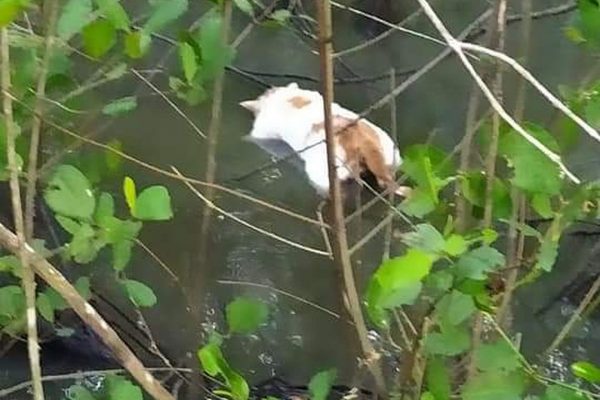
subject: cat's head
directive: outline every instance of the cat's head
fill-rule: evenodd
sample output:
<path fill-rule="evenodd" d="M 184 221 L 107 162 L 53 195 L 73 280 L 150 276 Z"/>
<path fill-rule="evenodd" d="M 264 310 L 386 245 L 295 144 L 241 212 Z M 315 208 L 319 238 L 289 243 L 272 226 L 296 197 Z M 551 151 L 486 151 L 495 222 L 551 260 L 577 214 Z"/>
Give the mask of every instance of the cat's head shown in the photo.
<path fill-rule="evenodd" d="M 265 107 L 269 105 L 269 103 L 280 101 L 284 101 L 288 98 L 293 97 L 295 93 L 301 90 L 296 82 L 292 82 L 286 86 L 278 87 L 273 87 L 266 90 L 262 95 L 255 99 L 243 101 L 238 104 L 244 108 L 250 111 L 255 115 L 256 115 Z"/>

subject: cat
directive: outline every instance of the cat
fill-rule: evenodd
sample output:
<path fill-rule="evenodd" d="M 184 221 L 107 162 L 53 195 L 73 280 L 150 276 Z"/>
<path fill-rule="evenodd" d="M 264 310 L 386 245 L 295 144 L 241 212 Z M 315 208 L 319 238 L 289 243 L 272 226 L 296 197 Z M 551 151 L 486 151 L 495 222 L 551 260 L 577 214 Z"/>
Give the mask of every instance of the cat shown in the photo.
<path fill-rule="evenodd" d="M 329 197 L 329 183 L 324 121 L 323 98 L 319 92 L 302 89 L 293 81 L 286 86 L 270 88 L 256 99 L 241 102 L 240 105 L 254 114 L 254 120 L 249 139 L 258 140 L 281 140 L 291 147 L 304 163 L 304 170 L 311 184 L 322 197 Z M 392 189 L 396 194 L 406 197 L 411 188 L 398 186 L 394 179 L 394 172 L 402 162 L 398 149 L 385 131 L 365 119 L 360 119 L 357 114 L 344 108 L 336 103 L 332 103 L 332 124 L 335 135 L 335 163 L 338 179 L 342 182 L 354 180 L 366 173 L 372 173 L 380 187 Z"/>

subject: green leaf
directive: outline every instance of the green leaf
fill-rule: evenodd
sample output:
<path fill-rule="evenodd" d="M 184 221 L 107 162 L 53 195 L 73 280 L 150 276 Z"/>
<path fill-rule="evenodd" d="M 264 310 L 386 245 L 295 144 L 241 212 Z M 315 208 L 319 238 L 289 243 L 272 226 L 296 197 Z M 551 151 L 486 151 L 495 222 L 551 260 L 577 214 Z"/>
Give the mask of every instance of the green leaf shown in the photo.
<path fill-rule="evenodd" d="M 457 234 L 453 234 L 445 240 L 444 252 L 451 256 L 459 256 L 468 250 L 468 243 L 466 239 L 462 236 Z"/>
<path fill-rule="evenodd" d="M 405 304 L 412 304 L 420 292 L 422 286 L 421 280 L 428 275 L 435 258 L 428 254 L 416 249 L 409 249 L 405 255 L 388 260 L 382 264 L 372 276 L 367 289 L 366 297 L 367 309 L 373 322 L 380 326 L 386 326 L 385 315 L 385 309 L 392 308 Z"/>
<path fill-rule="evenodd" d="M 444 152 L 430 145 L 412 145 L 405 151 L 403 156 L 404 160 L 401 167 L 403 171 L 422 188 L 424 192 L 436 205 L 438 201 L 437 198 L 439 190 L 447 184 L 448 180 L 452 173 L 453 169 L 451 158 L 447 156 Z"/>
<path fill-rule="evenodd" d="M 442 326 L 441 332 L 432 332 L 427 335 L 425 341 L 425 347 L 429 354 L 448 356 L 454 356 L 462 353 L 468 350 L 471 344 L 469 331 L 464 327 Z"/>
<path fill-rule="evenodd" d="M 15 256 L 4 256 L 0 257 L 0 272 L 10 272 L 15 276 L 20 277 L 21 265 L 19 259 Z"/>
<path fill-rule="evenodd" d="M 137 238 L 142 226 L 142 223 L 137 221 L 123 220 L 113 217 L 108 217 L 103 220 L 101 225 L 103 238 L 110 244 L 114 244 L 126 241 L 131 241 Z"/>
<path fill-rule="evenodd" d="M 76 221 L 70 218 L 59 215 L 58 216 L 57 214 L 56 219 L 59 224 L 64 229 L 69 233 L 73 235 L 75 235 L 81 228 L 81 224 L 80 224 Z"/>
<path fill-rule="evenodd" d="M 163 186 L 151 186 L 142 191 L 137 198 L 133 212 L 133 216 L 141 220 L 149 220 L 162 221 L 171 219 L 173 215 L 170 196 L 168 190 Z"/>
<path fill-rule="evenodd" d="M 204 79 L 213 79 L 224 71 L 224 68 L 234 59 L 234 49 L 223 40 L 222 29 L 222 19 L 220 15 L 215 13 L 211 13 L 204 18 L 199 30 L 199 36 L 197 40 L 201 51 L 202 59 L 202 74 Z"/>
<path fill-rule="evenodd" d="M 129 208 L 131 214 L 135 214 L 134 213 L 136 206 L 137 199 L 136 186 L 134 180 L 128 176 L 125 176 L 123 183 L 123 191 L 125 198 L 127 204 Z"/>
<path fill-rule="evenodd" d="M 269 17 L 271 20 L 275 21 L 280 24 L 283 25 L 288 21 L 291 16 L 291 14 L 289 10 L 285 9 L 279 9 L 270 14 Z"/>
<path fill-rule="evenodd" d="M 226 310 L 226 316 L 230 332 L 243 334 L 250 333 L 254 331 L 267 320 L 269 313 L 268 306 L 263 302 L 259 300 L 251 298 L 238 297 L 227 305 Z"/>
<path fill-rule="evenodd" d="M 14 285 L 8 285 L 6 286 L 0 287 L 0 316 L 6 317 L 10 319 L 15 319 L 22 315 L 25 311 L 25 296 L 21 287 Z M 0 325 L 2 321 L 2 318 L 0 318 Z"/>
<path fill-rule="evenodd" d="M 505 157 L 509 159 L 514 171 L 514 176 L 513 181 L 514 185 L 529 193 L 543 193 L 549 195 L 555 195 L 559 193 L 562 184 L 561 173 L 559 167 L 539 150 L 531 144 L 518 133 L 512 130 L 500 136 L 499 150 Z M 558 145 L 553 137 L 546 131 L 542 128 L 531 124 L 526 124 L 525 126 L 528 132 L 551 150 L 555 152 L 559 151 Z"/>
<path fill-rule="evenodd" d="M 467 295 L 455 290 L 447 294 L 441 299 L 436 307 L 436 314 L 440 320 L 447 324 L 453 325 L 455 326 L 460 324 L 470 317 L 476 310 L 474 302 L 471 296 Z"/>
<path fill-rule="evenodd" d="M 143 394 L 141 389 L 137 386 L 132 383 L 128 380 L 120 376 L 112 375 L 107 378 L 106 386 L 107 388 L 108 400 L 143 400 Z"/>
<path fill-rule="evenodd" d="M 553 240 L 550 238 L 544 238 L 540 246 L 537 256 L 537 260 L 535 268 L 550 272 L 555 263 L 558 256 L 558 241 Z"/>
<path fill-rule="evenodd" d="M 62 215 L 75 218 L 89 220 L 91 217 L 95 208 L 95 199 L 89 182 L 85 176 L 75 167 L 68 165 L 60 165 L 55 170 L 49 182 L 44 194 L 45 199 L 51 209 L 55 212 Z"/>
<path fill-rule="evenodd" d="M 218 344 L 214 343 L 210 343 L 202 347 L 198 352 L 198 356 L 204 371 L 210 376 L 215 377 L 218 375 L 222 376 L 225 381 L 225 386 L 229 389 L 234 400 L 247 400 L 249 396 L 249 388 L 247 383 L 242 376 L 237 373 L 229 366 L 222 353 Z"/>
<path fill-rule="evenodd" d="M 150 17 L 143 27 L 143 30 L 147 33 L 153 33 L 160 30 L 183 15 L 188 8 L 188 0 L 170 0 L 168 1 L 164 1 L 158 2 L 154 8 Z"/>
<path fill-rule="evenodd" d="M 203 347 L 198 351 L 198 355 L 203 371 L 209 375 L 209 376 L 214 377 L 223 372 L 221 365 L 225 363 L 225 361 L 219 346 L 213 343 L 209 343 Z"/>
<path fill-rule="evenodd" d="M 551 385 L 546 388 L 546 391 L 542 400 L 583 400 L 587 399 L 585 396 L 572 389 L 556 385 Z"/>
<path fill-rule="evenodd" d="M 128 96 L 114 100 L 103 107 L 102 112 L 103 114 L 113 116 L 124 114 L 136 109 L 138 105 L 137 101 L 137 97 L 133 96 Z"/>
<path fill-rule="evenodd" d="M 113 267 L 115 271 L 123 271 L 128 264 L 131 258 L 132 253 L 133 241 L 122 241 L 112 244 L 113 262 Z"/>
<path fill-rule="evenodd" d="M 101 247 L 100 243 L 96 241 L 94 229 L 87 222 L 80 225 L 78 230 L 74 233 L 71 241 L 68 246 L 68 253 L 77 262 L 83 264 L 89 263 L 95 259 Z"/>
<path fill-rule="evenodd" d="M 426 191 L 420 187 L 416 187 L 408 197 L 399 206 L 400 210 L 408 215 L 416 217 L 421 218 L 435 210 L 436 206 L 435 198 L 433 200 Z"/>
<path fill-rule="evenodd" d="M 37 295 L 36 303 L 36 307 L 41 316 L 49 322 L 54 324 L 54 309 L 51 301 L 46 294 L 42 292 Z"/>
<path fill-rule="evenodd" d="M 578 0 L 579 16 L 579 24 L 583 37 L 593 46 L 597 47 L 600 43 L 600 8 L 595 0 Z"/>
<path fill-rule="evenodd" d="M 442 235 L 436 228 L 429 224 L 420 224 L 414 227 L 414 231 L 403 235 L 402 240 L 407 246 L 421 250 L 431 254 L 438 254 L 442 252 L 446 244 L 446 243 Z"/>
<path fill-rule="evenodd" d="M 140 307 L 151 307 L 157 303 L 157 299 L 154 293 L 151 288 L 140 282 L 133 280 L 128 279 L 123 281 L 123 284 L 127 292 L 129 297 L 134 304 Z"/>
<path fill-rule="evenodd" d="M 29 2 L 29 0 L 0 0 L 0 28 L 6 27 L 8 25 L 14 20 Z"/>
<path fill-rule="evenodd" d="M 486 273 L 493 270 L 498 267 L 504 265 L 505 261 L 504 255 L 495 249 L 488 246 L 481 246 L 462 255 L 454 266 L 457 276 L 464 278 L 469 278 L 479 280 L 486 279 Z"/>
<path fill-rule="evenodd" d="M 328 370 L 322 371 L 314 375 L 311 379 L 309 383 L 309 387 L 310 397 L 311 400 L 326 400 L 329 393 L 334 382 L 337 377 L 337 369 L 330 369 Z"/>
<path fill-rule="evenodd" d="M 585 361 L 579 361 L 571 365 L 571 370 L 574 375 L 587 381 L 593 384 L 600 383 L 600 368 L 592 363 Z"/>
<path fill-rule="evenodd" d="M 532 198 L 531 204 L 533 208 L 541 217 L 546 218 L 552 218 L 554 215 L 551 204 L 550 197 L 544 194 L 534 194 Z"/>
<path fill-rule="evenodd" d="M 449 400 L 452 392 L 451 384 L 449 374 L 444 362 L 441 358 L 435 357 L 427 361 L 426 380 L 428 389 L 433 396 L 434 400 Z"/>
<path fill-rule="evenodd" d="M 126 55 L 130 58 L 134 59 L 138 59 L 142 57 L 147 51 L 150 45 L 151 41 L 151 37 L 150 35 L 140 31 L 129 32 L 125 37 L 124 42 L 124 51 Z"/>
<path fill-rule="evenodd" d="M 522 400 L 521 396 L 525 388 L 525 383 L 523 377 L 518 374 L 501 374 L 494 372 L 490 372 L 477 375 L 473 378 L 462 388 L 462 400 Z"/>
<path fill-rule="evenodd" d="M 122 30 L 129 31 L 130 29 L 129 27 L 131 23 L 129 17 L 127 13 L 118 0 L 95 0 L 103 16 L 109 20 L 115 27 Z"/>
<path fill-rule="evenodd" d="M 50 302 L 52 306 L 53 309 L 60 311 L 61 311 L 66 309 L 70 307 L 68 305 L 61 295 L 52 288 L 48 287 L 48 288 L 43 291 L 45 292 L 43 292 Z"/>
<path fill-rule="evenodd" d="M 86 300 L 90 300 L 92 295 L 91 291 L 91 287 L 90 278 L 85 276 L 78 278 L 74 284 L 74 286 L 78 293 Z"/>
<path fill-rule="evenodd" d="M 67 389 L 67 398 L 70 400 L 96 400 L 92 393 L 86 388 L 80 385 L 73 385 Z"/>
<path fill-rule="evenodd" d="M 105 223 L 106 219 L 110 218 L 114 216 L 114 201 L 113 197 L 108 193 L 104 192 L 99 195 L 97 206 L 94 215 L 94 221 L 101 226 Z"/>
<path fill-rule="evenodd" d="M 192 84 L 195 76 L 198 70 L 198 64 L 195 52 L 193 48 L 189 43 L 185 42 L 179 42 L 179 56 L 183 71 L 188 84 Z"/>
<path fill-rule="evenodd" d="M 485 173 L 478 171 L 464 174 L 462 178 L 462 184 L 461 186 L 463 194 L 470 203 L 482 209 L 485 205 L 487 181 Z M 512 211 L 512 201 L 508 187 L 502 180 L 495 178 L 493 182 L 492 195 L 492 203 L 493 213 L 496 218 L 510 218 Z"/>
<path fill-rule="evenodd" d="M 585 120 L 596 129 L 600 129 L 600 96 L 596 96 L 591 99 L 587 103 L 584 110 L 585 116 Z"/>
<path fill-rule="evenodd" d="M 106 20 L 96 20 L 87 25 L 83 30 L 83 36 L 84 48 L 87 54 L 94 58 L 99 58 L 106 54 L 116 43 L 116 29 L 110 21 Z"/>
<path fill-rule="evenodd" d="M 236 7 L 245 13 L 251 15 L 252 17 L 253 13 L 253 8 L 252 3 L 248 0 L 234 0 Z"/>
<path fill-rule="evenodd" d="M 82 30 L 90 21 L 93 15 L 92 0 L 68 0 L 63 9 L 57 23 L 57 34 L 62 40 L 67 41 Z"/>
<path fill-rule="evenodd" d="M 519 357 L 505 340 L 501 339 L 493 343 L 488 343 L 482 344 L 476 348 L 475 355 L 475 364 L 480 371 L 489 372 L 512 372 L 520 368 L 520 364 Z"/>

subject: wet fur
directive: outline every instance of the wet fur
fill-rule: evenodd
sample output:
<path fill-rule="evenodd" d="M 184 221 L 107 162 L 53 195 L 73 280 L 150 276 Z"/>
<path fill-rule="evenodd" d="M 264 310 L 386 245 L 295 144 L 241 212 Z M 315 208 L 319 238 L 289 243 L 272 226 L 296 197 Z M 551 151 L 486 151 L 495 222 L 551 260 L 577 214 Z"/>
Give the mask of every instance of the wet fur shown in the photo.
<path fill-rule="evenodd" d="M 300 89 L 297 84 L 293 83 L 287 86 L 272 88 L 256 99 L 239 103 L 245 108 L 253 112 L 255 116 L 253 127 L 250 136 L 257 139 L 276 139 L 285 141 L 291 148 L 295 150 L 304 162 L 304 169 L 311 183 L 321 195 L 327 196 L 329 187 L 323 111 L 323 99 L 318 92 Z M 337 174 L 341 181 L 360 181 L 359 177 L 369 173 L 373 175 L 380 186 L 393 189 L 401 194 L 394 180 L 394 172 L 401 163 L 401 158 L 394 144 L 385 131 L 365 119 L 359 119 L 357 114 L 333 102 L 332 107 L 332 122 L 335 135 L 335 147 Z"/>

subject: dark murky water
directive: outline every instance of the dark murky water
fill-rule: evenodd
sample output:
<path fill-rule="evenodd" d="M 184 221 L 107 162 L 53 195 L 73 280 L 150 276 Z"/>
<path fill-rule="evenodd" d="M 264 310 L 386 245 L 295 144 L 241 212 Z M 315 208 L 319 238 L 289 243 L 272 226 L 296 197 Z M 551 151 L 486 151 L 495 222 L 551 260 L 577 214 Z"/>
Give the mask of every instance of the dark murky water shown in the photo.
<path fill-rule="evenodd" d="M 337 366 L 342 380 L 351 380 L 354 370 L 353 333 L 346 322 L 282 294 L 256 287 L 221 283 L 217 280 L 245 281 L 276 287 L 336 312 L 341 309 L 334 266 L 329 259 L 295 249 L 222 218 L 213 218 L 208 254 L 198 255 L 202 203 L 182 184 L 127 163 L 123 172 L 135 178 L 139 187 L 158 182 L 168 186 L 174 201 L 175 219 L 169 223 L 149 224 L 143 231 L 141 239 L 181 278 L 177 283 L 146 254 L 136 248 L 130 275 L 154 287 L 160 302 L 145 314 L 157 342 L 176 361 L 195 351 L 203 332 L 211 328 L 223 329 L 223 306 L 236 295 L 249 294 L 258 296 L 272 305 L 273 313 L 270 324 L 255 336 L 234 339 L 227 343 L 227 354 L 252 382 L 276 374 L 296 382 L 306 382 L 313 373 L 324 368 Z M 313 218 L 319 201 L 301 173 L 285 162 L 239 181 L 233 180 L 271 160 L 259 147 L 241 139 L 250 130 L 251 117 L 236 103 L 259 94 L 263 89 L 233 73 L 228 73 L 218 154 L 218 181 Z M 398 139 L 400 147 L 424 141 L 433 129 L 438 130 L 433 142 L 450 150 L 463 135 L 464 116 L 471 83 L 457 60 L 449 58 L 398 98 Z M 205 141 L 157 96 L 145 96 L 136 112 L 120 118 L 100 137 L 103 142 L 118 137 L 126 152 L 168 170 L 172 165 L 188 176 L 202 177 Z M 576 306 L 560 301 L 546 307 L 567 283 L 588 272 L 598 271 L 597 256 L 587 259 L 598 238 L 590 235 L 566 237 L 563 247 L 564 254 L 554 272 L 523 291 L 516 301 L 516 329 L 523 333 L 523 351 L 533 356 L 548 344 Z M 286 30 L 255 28 L 239 49 L 234 65 L 251 70 L 318 77 L 317 59 L 299 37 Z M 555 92 L 558 84 L 575 83 L 590 67 L 592 61 L 567 41 L 561 31 L 571 14 L 535 21 L 530 68 L 537 77 Z M 397 33 L 375 46 L 344 59 L 348 67 L 358 75 L 376 75 L 388 71 L 393 65 L 398 71 L 418 67 L 440 52 L 440 46 Z M 320 232 L 316 227 L 219 192 L 215 202 L 237 216 L 263 228 L 311 247 L 324 248 Z M 341 84 L 337 89 L 337 101 L 359 112 L 385 94 L 390 84 L 386 80 L 362 86 Z M 600 354 L 588 351 L 600 346 L 600 322 L 589 321 L 579 328 L 567 347 L 565 359 L 590 358 L 600 362 Z M 452 1 L 435 6 L 454 32 L 458 32 L 485 9 L 484 2 Z M 365 21 L 338 9 L 334 14 L 338 50 L 365 40 Z M 599 177 L 599 146 L 583 139 L 580 147 L 567 159 L 576 173 L 587 178 Z M 357 274 L 365 278 L 379 262 L 383 246 L 381 237 L 375 237 L 356 259 Z M 25 361 L 14 357 L 1 359 L 0 387 L 27 378 Z M 530 89 L 527 105 L 527 117 L 542 124 L 551 122 L 551 109 Z M 210 105 L 182 108 L 202 130 L 208 129 Z M 106 92 L 109 98 L 131 95 L 140 83 L 133 77 Z M 360 232 L 366 232 L 380 221 L 385 209 L 376 207 L 361 219 Z M 519 23 L 510 25 L 508 47 L 512 55 L 518 44 Z M 389 111 L 381 108 L 370 119 L 389 129 Z M 53 370 L 71 370 L 75 360 L 52 360 Z M 515 87 L 515 74 L 506 74 L 508 105 Z M 428 21 L 422 16 L 412 28 L 434 33 Z M 238 14 L 234 20 L 234 32 L 240 32 L 247 20 Z M 352 240 L 361 236 L 356 224 L 349 227 Z M 338 77 L 352 77 L 345 67 L 337 66 Z M 550 1 L 534 1 L 535 11 L 549 6 Z M 264 78 L 271 84 L 287 83 L 287 80 Z M 165 76 L 158 75 L 155 82 L 165 86 Z M 118 196 L 121 190 L 118 181 L 111 190 Z M 157 53 L 167 48 L 157 43 Z"/>

